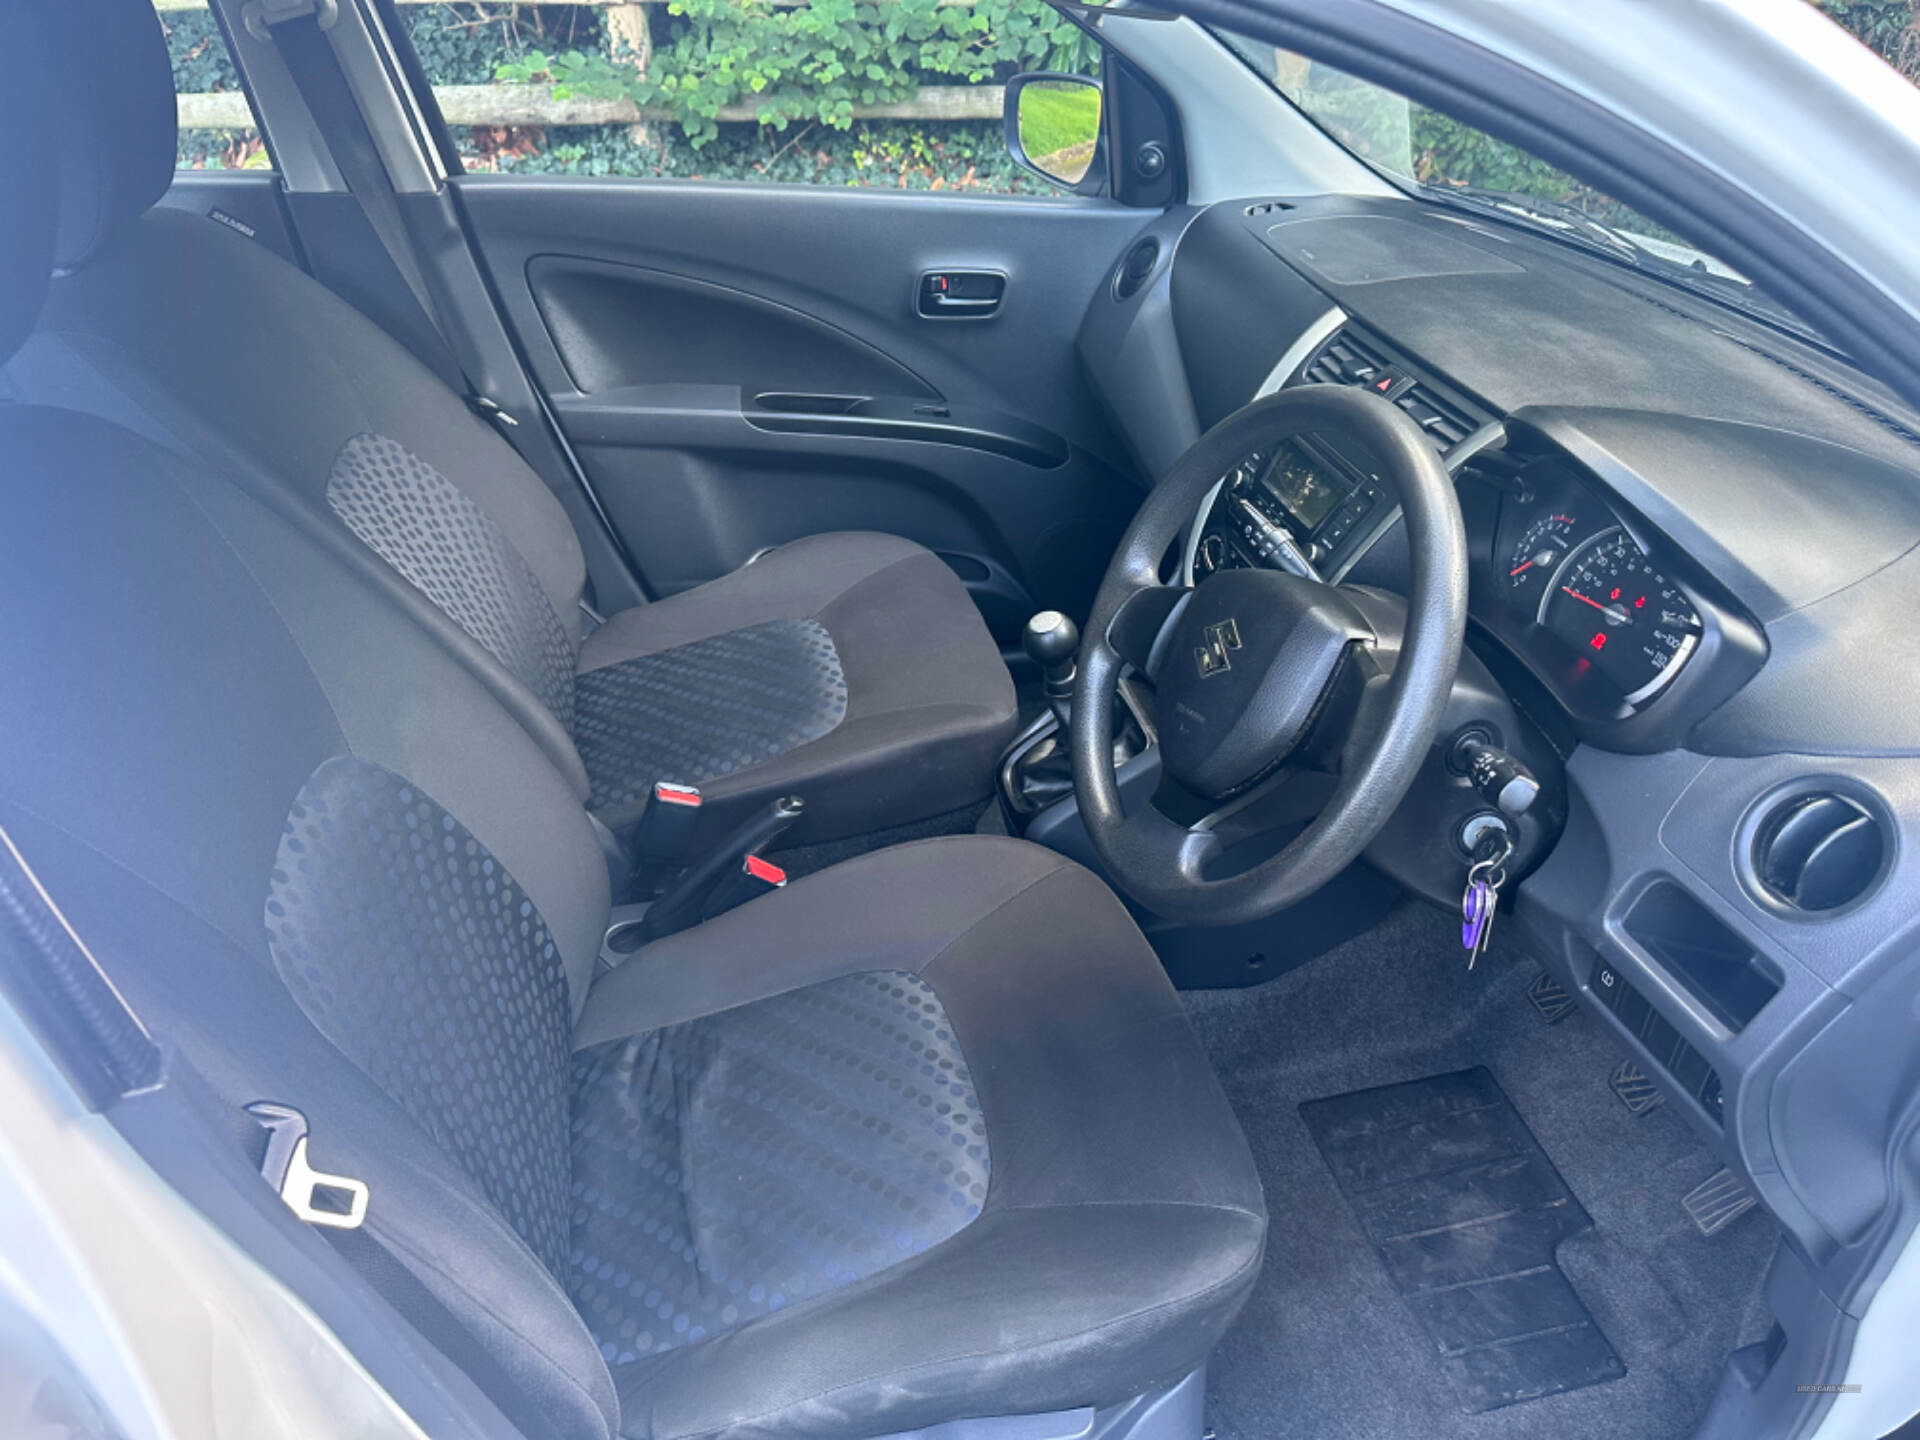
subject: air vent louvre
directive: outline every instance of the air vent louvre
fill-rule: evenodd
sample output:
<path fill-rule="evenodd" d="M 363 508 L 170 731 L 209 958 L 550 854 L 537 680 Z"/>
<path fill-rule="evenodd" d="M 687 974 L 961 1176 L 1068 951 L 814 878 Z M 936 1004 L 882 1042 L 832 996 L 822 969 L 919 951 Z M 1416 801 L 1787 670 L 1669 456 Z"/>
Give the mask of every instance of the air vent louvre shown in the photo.
<path fill-rule="evenodd" d="M 1420 424 L 1445 456 L 1477 428 L 1475 420 L 1458 406 L 1440 397 L 1431 387 L 1423 383 L 1404 384 L 1408 367 L 1390 361 L 1382 352 L 1349 331 L 1336 332 L 1308 361 L 1301 372 L 1304 381 L 1352 386 L 1377 383 L 1390 375 L 1403 387 L 1393 400 Z"/>
<path fill-rule="evenodd" d="M 1760 826 L 1753 843 L 1752 871 L 1761 889 L 1776 902 L 1794 910 L 1817 913 L 1837 909 L 1864 897 L 1880 879 L 1887 853 L 1887 836 L 1878 817 L 1858 801 L 1831 790 L 1798 793 L 1778 803 Z"/>
<path fill-rule="evenodd" d="M 1250 217 L 1258 217 L 1288 211 L 1294 208 L 1291 202 L 1272 200 L 1247 205 L 1244 213 Z"/>
<path fill-rule="evenodd" d="M 1364 383 L 1387 368 L 1384 357 L 1348 332 L 1342 331 L 1334 336 L 1310 359 L 1305 368 L 1304 378 L 1312 382 L 1346 385 L 1356 385 Z"/>
<path fill-rule="evenodd" d="M 1416 384 L 1397 397 L 1396 404 L 1418 422 L 1436 442 L 1444 454 L 1465 439 L 1474 429 L 1472 421 L 1458 409 L 1442 399 L 1425 386 Z"/>

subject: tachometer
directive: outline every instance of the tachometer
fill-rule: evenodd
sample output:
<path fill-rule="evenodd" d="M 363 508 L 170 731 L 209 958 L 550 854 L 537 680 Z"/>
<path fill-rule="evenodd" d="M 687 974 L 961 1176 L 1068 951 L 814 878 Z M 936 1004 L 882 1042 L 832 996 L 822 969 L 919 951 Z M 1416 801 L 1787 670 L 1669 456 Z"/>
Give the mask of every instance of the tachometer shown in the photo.
<path fill-rule="evenodd" d="M 1630 705 L 1642 704 L 1670 684 L 1699 643 L 1702 627 L 1699 615 L 1682 589 L 1652 565 L 1643 551 L 1621 527 L 1613 527 L 1571 549 L 1552 576 L 1538 612 L 1538 623 L 1575 648 L 1585 660 L 1615 683 Z"/>
<path fill-rule="evenodd" d="M 1572 544 L 1577 520 L 1569 513 L 1550 513 L 1534 521 L 1507 557 L 1506 566 L 1510 600 L 1524 614 L 1532 611 L 1540 594 Z"/>

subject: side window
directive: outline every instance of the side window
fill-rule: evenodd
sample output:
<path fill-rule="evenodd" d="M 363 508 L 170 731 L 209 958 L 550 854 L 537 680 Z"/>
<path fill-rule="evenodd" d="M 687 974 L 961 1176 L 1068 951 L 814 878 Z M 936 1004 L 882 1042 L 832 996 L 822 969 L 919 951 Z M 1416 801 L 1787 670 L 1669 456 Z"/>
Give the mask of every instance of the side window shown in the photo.
<path fill-rule="evenodd" d="M 401 0 L 400 10 L 469 171 L 790 182 L 828 186 L 874 186 L 966 193 L 1059 193 L 1015 164 L 1005 145 L 1001 98 L 1007 78 L 1026 70 L 1097 73 L 1098 45 L 1042 0 L 657 0 L 653 3 L 424 4 Z"/>
<path fill-rule="evenodd" d="M 177 166 L 181 169 L 268 169 L 271 164 L 225 39 L 205 0 L 153 0 L 169 44 L 181 122 Z"/>

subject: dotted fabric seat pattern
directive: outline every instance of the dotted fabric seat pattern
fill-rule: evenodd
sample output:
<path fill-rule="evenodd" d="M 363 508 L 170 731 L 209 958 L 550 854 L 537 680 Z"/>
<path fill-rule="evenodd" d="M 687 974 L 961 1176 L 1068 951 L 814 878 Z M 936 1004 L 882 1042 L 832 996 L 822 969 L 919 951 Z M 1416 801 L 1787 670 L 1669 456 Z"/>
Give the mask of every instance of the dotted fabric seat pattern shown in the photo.
<path fill-rule="evenodd" d="M 456 1159 L 549 1269 L 562 1275 L 567 1253 L 570 1000 L 565 972 L 539 912 L 484 846 L 430 798 L 384 768 L 342 756 L 325 762 L 303 786 L 285 825 L 269 887 L 266 922 L 275 969 L 314 1025 Z"/>
<path fill-rule="evenodd" d="M 569 728 L 573 721 L 578 650 L 532 568 L 498 525 L 442 473 L 395 441 L 370 433 L 351 438 L 335 461 L 327 489 L 328 504 L 354 534 L 425 595 L 530 690 Z"/>
<path fill-rule="evenodd" d="M 680 1025 L 581 1051 L 574 1059 L 572 1252 L 565 1283 L 609 1363 L 617 1365 L 692 1344 L 895 1265 L 949 1238 L 981 1214 L 990 1170 L 985 1124 L 971 1078 L 937 995 L 922 979 L 902 971 L 855 974 Z"/>
<path fill-rule="evenodd" d="M 848 691 L 840 657 L 826 628 L 810 618 L 768 622 L 582 673 L 578 679 L 574 735 L 593 788 L 589 806 L 602 812 L 640 805 L 658 779 L 697 785 L 757 766 L 828 734 L 847 717 Z"/>

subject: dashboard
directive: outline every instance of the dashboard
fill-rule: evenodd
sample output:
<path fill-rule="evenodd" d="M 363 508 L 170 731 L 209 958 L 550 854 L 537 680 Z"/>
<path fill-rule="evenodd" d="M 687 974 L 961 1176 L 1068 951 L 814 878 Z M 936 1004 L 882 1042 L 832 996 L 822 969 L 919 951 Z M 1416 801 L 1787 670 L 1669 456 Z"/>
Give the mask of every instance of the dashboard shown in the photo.
<path fill-rule="evenodd" d="M 1920 413 L 1820 346 L 1552 242 L 1413 201 L 1267 197 L 1167 213 L 1141 234 L 1158 256 L 1129 296 L 1095 295 L 1078 339 L 1082 363 L 1144 474 L 1162 474 L 1206 429 L 1258 396 L 1307 382 L 1367 387 L 1419 423 L 1454 476 L 1470 551 L 1468 646 L 1443 734 L 1481 714 L 1549 780 L 1558 813 L 1515 874 L 1516 919 L 1551 979 L 1582 1003 L 1730 1167 L 1751 1182 L 1836 1304 L 1863 1282 L 1864 1238 L 1920 1212 L 1920 1184 L 1896 1194 L 1889 1154 L 1920 1129 L 1911 1028 L 1920 1003 L 1920 735 L 1912 697 L 1920 646 Z M 1309 435 L 1241 457 L 1198 508 L 1176 565 L 1187 581 L 1241 566 L 1309 567 L 1320 579 L 1406 596 L 1412 563 L 1396 499 L 1367 455 L 1339 435 Z M 1456 894 L 1466 861 L 1445 839 L 1473 799 L 1442 765 L 1444 745 L 1367 858 L 1389 874 L 1436 859 Z"/>

